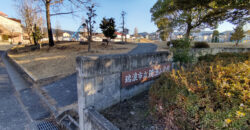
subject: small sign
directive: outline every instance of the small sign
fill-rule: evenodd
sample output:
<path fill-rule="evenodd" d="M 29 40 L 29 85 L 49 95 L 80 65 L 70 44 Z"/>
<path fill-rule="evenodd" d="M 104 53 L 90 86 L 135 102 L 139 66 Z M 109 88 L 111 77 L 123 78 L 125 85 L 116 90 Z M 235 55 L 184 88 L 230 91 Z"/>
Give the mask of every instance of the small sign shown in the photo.
<path fill-rule="evenodd" d="M 159 76 L 164 72 L 170 71 L 170 64 L 160 64 L 162 65 L 157 65 L 150 67 L 136 70 L 124 72 L 122 72 L 122 87 L 125 87 L 137 84 L 143 83 L 147 81 L 151 80 Z"/>

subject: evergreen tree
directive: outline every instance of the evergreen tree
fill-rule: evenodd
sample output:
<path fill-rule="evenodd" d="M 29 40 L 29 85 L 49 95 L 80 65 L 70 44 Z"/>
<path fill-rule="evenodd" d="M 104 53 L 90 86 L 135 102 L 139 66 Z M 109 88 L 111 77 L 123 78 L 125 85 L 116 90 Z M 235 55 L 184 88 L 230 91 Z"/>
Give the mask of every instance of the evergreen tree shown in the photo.
<path fill-rule="evenodd" d="M 213 31 L 212 40 L 213 43 L 218 43 L 219 41 L 219 31 L 218 30 L 215 30 Z"/>
<path fill-rule="evenodd" d="M 234 32 L 231 37 L 230 40 L 235 41 L 236 41 L 236 47 L 238 45 L 240 40 L 241 40 L 245 37 L 243 29 L 244 28 L 240 25 L 238 26 L 234 29 Z"/>
<path fill-rule="evenodd" d="M 43 35 L 41 31 L 40 27 L 36 26 L 36 23 L 34 26 L 34 31 L 32 37 L 33 35 L 34 44 L 37 45 L 38 45 L 39 39 L 40 41 L 43 37 Z"/>
<path fill-rule="evenodd" d="M 116 37 L 116 33 L 115 35 L 116 30 L 115 27 L 116 27 L 115 23 L 114 18 L 108 18 L 110 19 L 103 18 L 102 23 L 101 21 L 100 27 L 102 31 L 105 36 L 106 37 L 110 39 L 115 39 Z M 107 42 L 107 46 L 108 44 L 110 42 Z"/>

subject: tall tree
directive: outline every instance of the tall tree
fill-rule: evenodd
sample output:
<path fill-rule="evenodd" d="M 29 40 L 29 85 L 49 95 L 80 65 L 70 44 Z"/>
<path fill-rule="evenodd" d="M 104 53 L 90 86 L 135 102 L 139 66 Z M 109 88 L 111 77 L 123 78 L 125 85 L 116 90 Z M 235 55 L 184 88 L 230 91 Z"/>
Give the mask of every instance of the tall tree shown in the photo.
<path fill-rule="evenodd" d="M 170 22 L 174 29 L 185 29 L 186 31 L 186 35 L 185 33 L 186 38 L 189 38 L 191 30 L 199 28 L 199 29 L 206 28 L 213 28 L 219 23 L 225 20 L 229 20 L 233 23 L 238 23 L 239 19 L 243 19 L 238 16 L 246 17 L 249 16 L 248 13 L 248 9 L 245 9 L 247 8 L 241 10 L 241 7 L 243 8 L 243 6 L 240 7 L 238 6 L 234 6 L 233 2 L 237 5 L 240 4 L 236 2 L 237 0 L 229 0 L 230 1 L 235 1 L 227 3 L 228 0 L 163 0 L 158 0 L 152 8 L 151 7 L 152 19 L 153 21 L 157 21 L 161 18 L 167 18 Z M 245 1 L 243 0 L 238 0 L 239 1 Z M 247 2 L 242 2 L 245 3 Z"/>
<path fill-rule="evenodd" d="M 126 12 L 124 11 L 121 12 L 122 22 L 122 42 L 124 42 L 125 26 L 125 18 Z M 126 41 L 126 34 L 125 36 L 125 43 Z"/>
<path fill-rule="evenodd" d="M 96 7 L 95 4 L 91 4 L 93 5 L 87 7 L 87 16 L 88 16 L 86 20 L 84 21 L 87 23 L 84 23 L 84 27 L 88 28 L 87 29 L 88 35 L 88 50 L 90 53 L 91 49 L 92 36 L 93 34 L 94 25 L 96 22 L 94 18 L 98 15 L 94 12 L 96 12 L 95 7 Z"/>
<path fill-rule="evenodd" d="M 138 35 L 138 30 L 136 26 L 134 29 L 134 36 L 137 37 Z"/>
<path fill-rule="evenodd" d="M 54 46 L 53 33 L 52 34 L 51 20 L 51 16 L 62 15 L 68 14 L 72 14 L 76 12 L 80 9 L 83 9 L 84 6 L 92 0 L 34 0 L 36 1 L 40 1 L 44 4 L 46 11 L 47 28 L 49 40 L 49 44 L 50 46 Z M 51 13 L 51 7 L 54 7 L 56 13 L 52 14 Z M 64 10 L 68 10 L 65 12 L 60 12 L 61 7 Z M 65 7 L 68 6 L 68 9 L 63 8 L 64 7 Z"/>
<path fill-rule="evenodd" d="M 162 41 L 166 41 L 169 36 L 171 36 L 171 34 L 173 31 L 173 30 L 170 23 L 169 23 L 168 19 L 164 18 L 160 18 L 160 19 L 156 21 L 156 24 L 158 28 L 158 32 L 160 32 L 160 37 Z"/>
<path fill-rule="evenodd" d="M 234 29 L 234 33 L 232 35 L 230 39 L 234 41 L 236 41 L 236 47 L 238 45 L 240 40 L 241 40 L 245 37 L 243 29 L 243 27 L 244 26 L 240 25 L 238 26 Z"/>
<path fill-rule="evenodd" d="M 215 43 L 219 42 L 219 31 L 218 30 L 214 30 L 212 36 L 212 42 L 216 42 Z"/>
<path fill-rule="evenodd" d="M 110 19 L 103 18 L 102 23 L 101 21 L 100 27 L 102 31 L 105 36 L 105 37 L 109 38 L 107 44 L 108 46 L 109 40 L 109 39 L 113 39 L 116 38 L 116 33 L 115 35 L 116 30 L 115 27 L 116 27 L 115 23 L 114 18 L 108 18 Z"/>

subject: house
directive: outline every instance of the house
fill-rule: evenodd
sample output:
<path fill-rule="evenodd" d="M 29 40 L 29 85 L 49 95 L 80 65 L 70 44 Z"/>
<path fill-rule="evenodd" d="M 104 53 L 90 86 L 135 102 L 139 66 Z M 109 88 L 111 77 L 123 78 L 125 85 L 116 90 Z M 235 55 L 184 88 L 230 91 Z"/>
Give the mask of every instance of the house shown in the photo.
<path fill-rule="evenodd" d="M 121 41 L 123 34 L 119 32 L 115 32 L 115 33 L 117 36 L 115 41 Z M 127 34 L 125 35 L 128 40 L 130 37 L 130 36 L 131 35 Z M 125 38 L 125 37 L 124 36 L 124 38 Z"/>
<path fill-rule="evenodd" d="M 160 40 L 160 32 L 156 32 L 154 33 L 150 33 L 149 35 L 149 39 L 152 40 Z"/>
<path fill-rule="evenodd" d="M 230 42 L 231 40 L 230 41 L 231 36 L 233 33 L 233 31 L 225 31 L 219 34 L 219 42 Z"/>
<path fill-rule="evenodd" d="M 10 18 L 4 13 L 0 11 L 0 38 L 1 36 L 0 40 L 3 41 L 7 41 L 12 43 L 16 43 L 24 41 L 23 40 L 23 29 L 22 27 L 21 20 L 19 20 L 14 18 Z"/>
<path fill-rule="evenodd" d="M 242 41 L 244 43 L 250 43 L 250 30 L 248 30 L 245 32 L 245 36 Z"/>

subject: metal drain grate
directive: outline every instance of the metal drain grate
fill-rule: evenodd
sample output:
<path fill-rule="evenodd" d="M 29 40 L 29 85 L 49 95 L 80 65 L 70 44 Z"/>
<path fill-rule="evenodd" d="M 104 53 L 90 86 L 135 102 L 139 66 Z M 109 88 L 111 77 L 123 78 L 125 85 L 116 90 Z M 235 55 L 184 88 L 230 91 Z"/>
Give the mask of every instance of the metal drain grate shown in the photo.
<path fill-rule="evenodd" d="M 41 122 L 37 125 L 38 129 L 39 130 L 59 130 L 56 125 L 55 126 L 52 122 L 46 121 L 42 121 L 44 122 Z"/>

